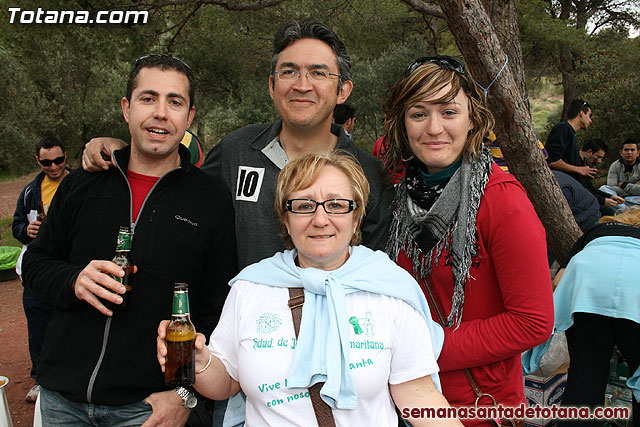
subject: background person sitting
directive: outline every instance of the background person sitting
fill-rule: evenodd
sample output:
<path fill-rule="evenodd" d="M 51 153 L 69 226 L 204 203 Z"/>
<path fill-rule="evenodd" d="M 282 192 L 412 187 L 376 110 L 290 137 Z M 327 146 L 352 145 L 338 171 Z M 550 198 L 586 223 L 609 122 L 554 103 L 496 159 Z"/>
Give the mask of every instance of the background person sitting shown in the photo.
<path fill-rule="evenodd" d="M 559 171 L 553 170 L 552 172 L 556 178 L 574 216 L 576 222 L 583 232 L 587 231 L 598 222 L 600 215 L 599 203 L 595 196 L 585 189 L 582 185 L 569 175 Z"/>
<path fill-rule="evenodd" d="M 594 176 L 586 176 L 579 174 L 575 174 L 571 175 L 596 197 L 600 206 L 600 211 L 602 215 L 613 215 L 618 208 L 615 207 L 619 205 L 621 209 L 624 210 L 624 199 L 614 194 L 610 194 L 604 191 L 597 189 L 593 184 L 593 179 L 608 150 L 606 143 L 601 139 L 592 139 L 583 144 L 579 152 L 583 164 L 591 168 L 594 172 Z"/>
<path fill-rule="evenodd" d="M 626 139 L 623 143 L 620 153 L 620 158 L 612 163 L 609 169 L 607 180 L 607 186 L 600 187 L 602 191 L 608 192 L 613 191 L 618 195 L 623 197 L 635 195 L 636 196 L 640 195 L 640 173 L 639 144 L 637 140 L 633 139 Z"/>
<path fill-rule="evenodd" d="M 442 343 L 442 330 L 430 320 L 426 302 L 417 283 L 383 253 L 358 245 L 360 238 L 359 226 L 365 213 L 369 185 L 362 169 L 351 156 L 332 152 L 328 154 L 308 154 L 291 161 L 278 175 L 275 206 L 285 243 L 290 249 L 247 267 L 233 281 L 220 322 L 211 336 L 209 348 L 204 346 L 205 336 L 198 334 L 196 340 L 196 390 L 213 399 L 225 399 L 242 389 L 247 395 L 246 425 L 315 425 L 314 394 L 319 390 L 321 406 L 328 408 L 338 426 L 394 426 L 398 424 L 394 403 L 399 408 L 449 406 L 430 376 L 439 370 L 435 358 Z M 295 309 L 286 303 L 297 292 L 305 297 L 299 331 L 294 327 Z M 167 320 L 159 326 L 158 359 L 163 369 L 167 352 L 164 340 Z M 430 424 L 460 425 L 456 419 L 410 419 L 414 426 Z M 322 388 L 315 384 L 324 380 Z"/>

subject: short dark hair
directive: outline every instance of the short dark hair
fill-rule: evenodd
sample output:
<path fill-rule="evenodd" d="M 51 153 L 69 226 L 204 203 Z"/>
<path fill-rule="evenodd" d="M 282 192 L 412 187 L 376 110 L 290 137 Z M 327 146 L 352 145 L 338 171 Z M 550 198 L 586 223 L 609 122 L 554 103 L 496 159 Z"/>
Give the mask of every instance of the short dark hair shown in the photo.
<path fill-rule="evenodd" d="M 605 142 L 604 140 L 597 138 L 596 139 L 592 139 L 585 142 L 582 146 L 582 151 L 586 152 L 586 151 L 590 150 L 594 153 L 595 153 L 600 150 L 602 150 L 606 153 L 608 151 L 608 147 Z"/>
<path fill-rule="evenodd" d="M 339 72 L 339 78 L 338 91 L 342 86 L 342 82 L 351 80 L 351 62 L 344 44 L 335 33 L 322 22 L 314 18 L 307 18 L 301 21 L 293 20 L 288 22 L 278 29 L 274 37 L 273 44 L 273 54 L 271 60 L 271 75 L 275 73 L 279 54 L 290 45 L 298 40 L 306 38 L 310 38 L 319 40 L 327 44 L 333 51 L 336 57 L 336 61 Z M 273 80 L 272 86 L 276 83 Z"/>
<path fill-rule="evenodd" d="M 621 149 L 625 146 L 623 145 L 631 144 L 635 144 L 637 149 L 640 150 L 640 142 L 637 140 L 633 138 L 627 138 L 622 144 Z"/>
<path fill-rule="evenodd" d="M 37 142 L 35 146 L 36 155 L 39 159 L 40 149 L 50 149 L 54 147 L 60 147 L 63 154 L 66 152 L 64 146 L 60 140 L 52 136 L 48 136 Z"/>
<path fill-rule="evenodd" d="M 146 68 L 158 68 L 163 71 L 175 71 L 183 74 L 187 77 L 189 84 L 189 110 L 193 107 L 195 100 L 195 96 L 194 77 L 191 68 L 182 60 L 173 56 L 164 54 L 148 54 L 137 59 L 132 68 L 129 74 L 126 91 L 126 98 L 130 103 L 132 92 L 138 86 L 137 78 L 141 69 Z"/>
<path fill-rule="evenodd" d="M 585 101 L 581 99 L 574 99 L 571 103 L 568 109 L 567 114 L 568 119 L 572 119 L 578 116 L 581 110 L 586 114 L 591 108 L 590 104 Z"/>
<path fill-rule="evenodd" d="M 342 125 L 348 120 L 355 117 L 356 109 L 352 106 L 344 103 L 342 104 L 337 104 L 334 109 L 334 113 L 333 117 L 336 124 Z"/>

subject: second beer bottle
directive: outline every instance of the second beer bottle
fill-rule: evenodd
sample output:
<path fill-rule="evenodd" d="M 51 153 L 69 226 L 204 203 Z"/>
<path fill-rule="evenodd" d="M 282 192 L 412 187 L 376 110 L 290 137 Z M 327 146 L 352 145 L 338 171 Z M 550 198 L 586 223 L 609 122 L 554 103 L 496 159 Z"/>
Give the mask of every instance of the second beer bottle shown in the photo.
<path fill-rule="evenodd" d="M 128 307 L 131 296 L 132 285 L 131 283 L 133 267 L 130 257 L 132 234 L 130 226 L 121 226 L 117 238 L 116 253 L 112 261 L 124 270 L 125 273 L 123 277 L 110 276 L 115 280 L 121 283 L 125 286 L 125 293 L 120 295 L 123 299 L 122 304 L 115 304 L 109 301 L 105 301 L 105 306 L 115 312 L 123 311 Z"/>
<path fill-rule="evenodd" d="M 166 335 L 167 355 L 165 369 L 165 384 L 170 387 L 185 387 L 193 385 L 195 381 L 195 339 L 196 333 L 195 328 L 190 319 L 188 288 L 186 283 L 176 283 L 174 286 L 174 291 L 172 311 L 172 318 L 167 328 Z"/>

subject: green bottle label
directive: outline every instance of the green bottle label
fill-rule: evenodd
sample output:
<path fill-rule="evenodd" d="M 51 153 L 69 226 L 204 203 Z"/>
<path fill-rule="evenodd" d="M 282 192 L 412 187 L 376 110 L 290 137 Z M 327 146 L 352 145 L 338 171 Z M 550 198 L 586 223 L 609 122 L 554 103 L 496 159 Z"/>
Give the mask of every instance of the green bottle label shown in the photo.
<path fill-rule="evenodd" d="M 173 300 L 172 315 L 189 315 L 190 313 L 189 306 L 188 291 L 175 291 L 174 294 Z"/>
<path fill-rule="evenodd" d="M 125 232 L 119 232 L 118 234 L 116 251 L 130 251 L 131 249 L 131 233 Z"/>

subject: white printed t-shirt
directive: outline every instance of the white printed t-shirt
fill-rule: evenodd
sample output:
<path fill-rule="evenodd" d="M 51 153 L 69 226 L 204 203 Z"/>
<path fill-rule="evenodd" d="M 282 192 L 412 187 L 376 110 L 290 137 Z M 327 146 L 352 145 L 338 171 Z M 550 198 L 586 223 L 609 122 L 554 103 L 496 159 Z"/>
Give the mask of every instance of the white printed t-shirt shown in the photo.
<path fill-rule="evenodd" d="M 231 377 L 238 381 L 247 397 L 246 426 L 316 425 L 316 418 L 307 389 L 287 389 L 286 380 L 295 350 L 296 342 L 291 312 L 287 304 L 289 293 L 287 288 L 272 287 L 245 281 L 236 281 L 227 297 L 219 324 L 211 335 L 209 350 L 222 361 Z M 357 390 L 358 405 L 356 410 L 332 410 L 337 426 L 397 426 L 397 418 L 388 385 L 402 383 L 438 372 L 438 366 L 434 356 L 429 332 L 425 321 L 419 313 L 407 303 L 396 298 L 362 291 L 346 295 L 347 319 L 350 335 L 350 353 L 349 368 Z"/>

